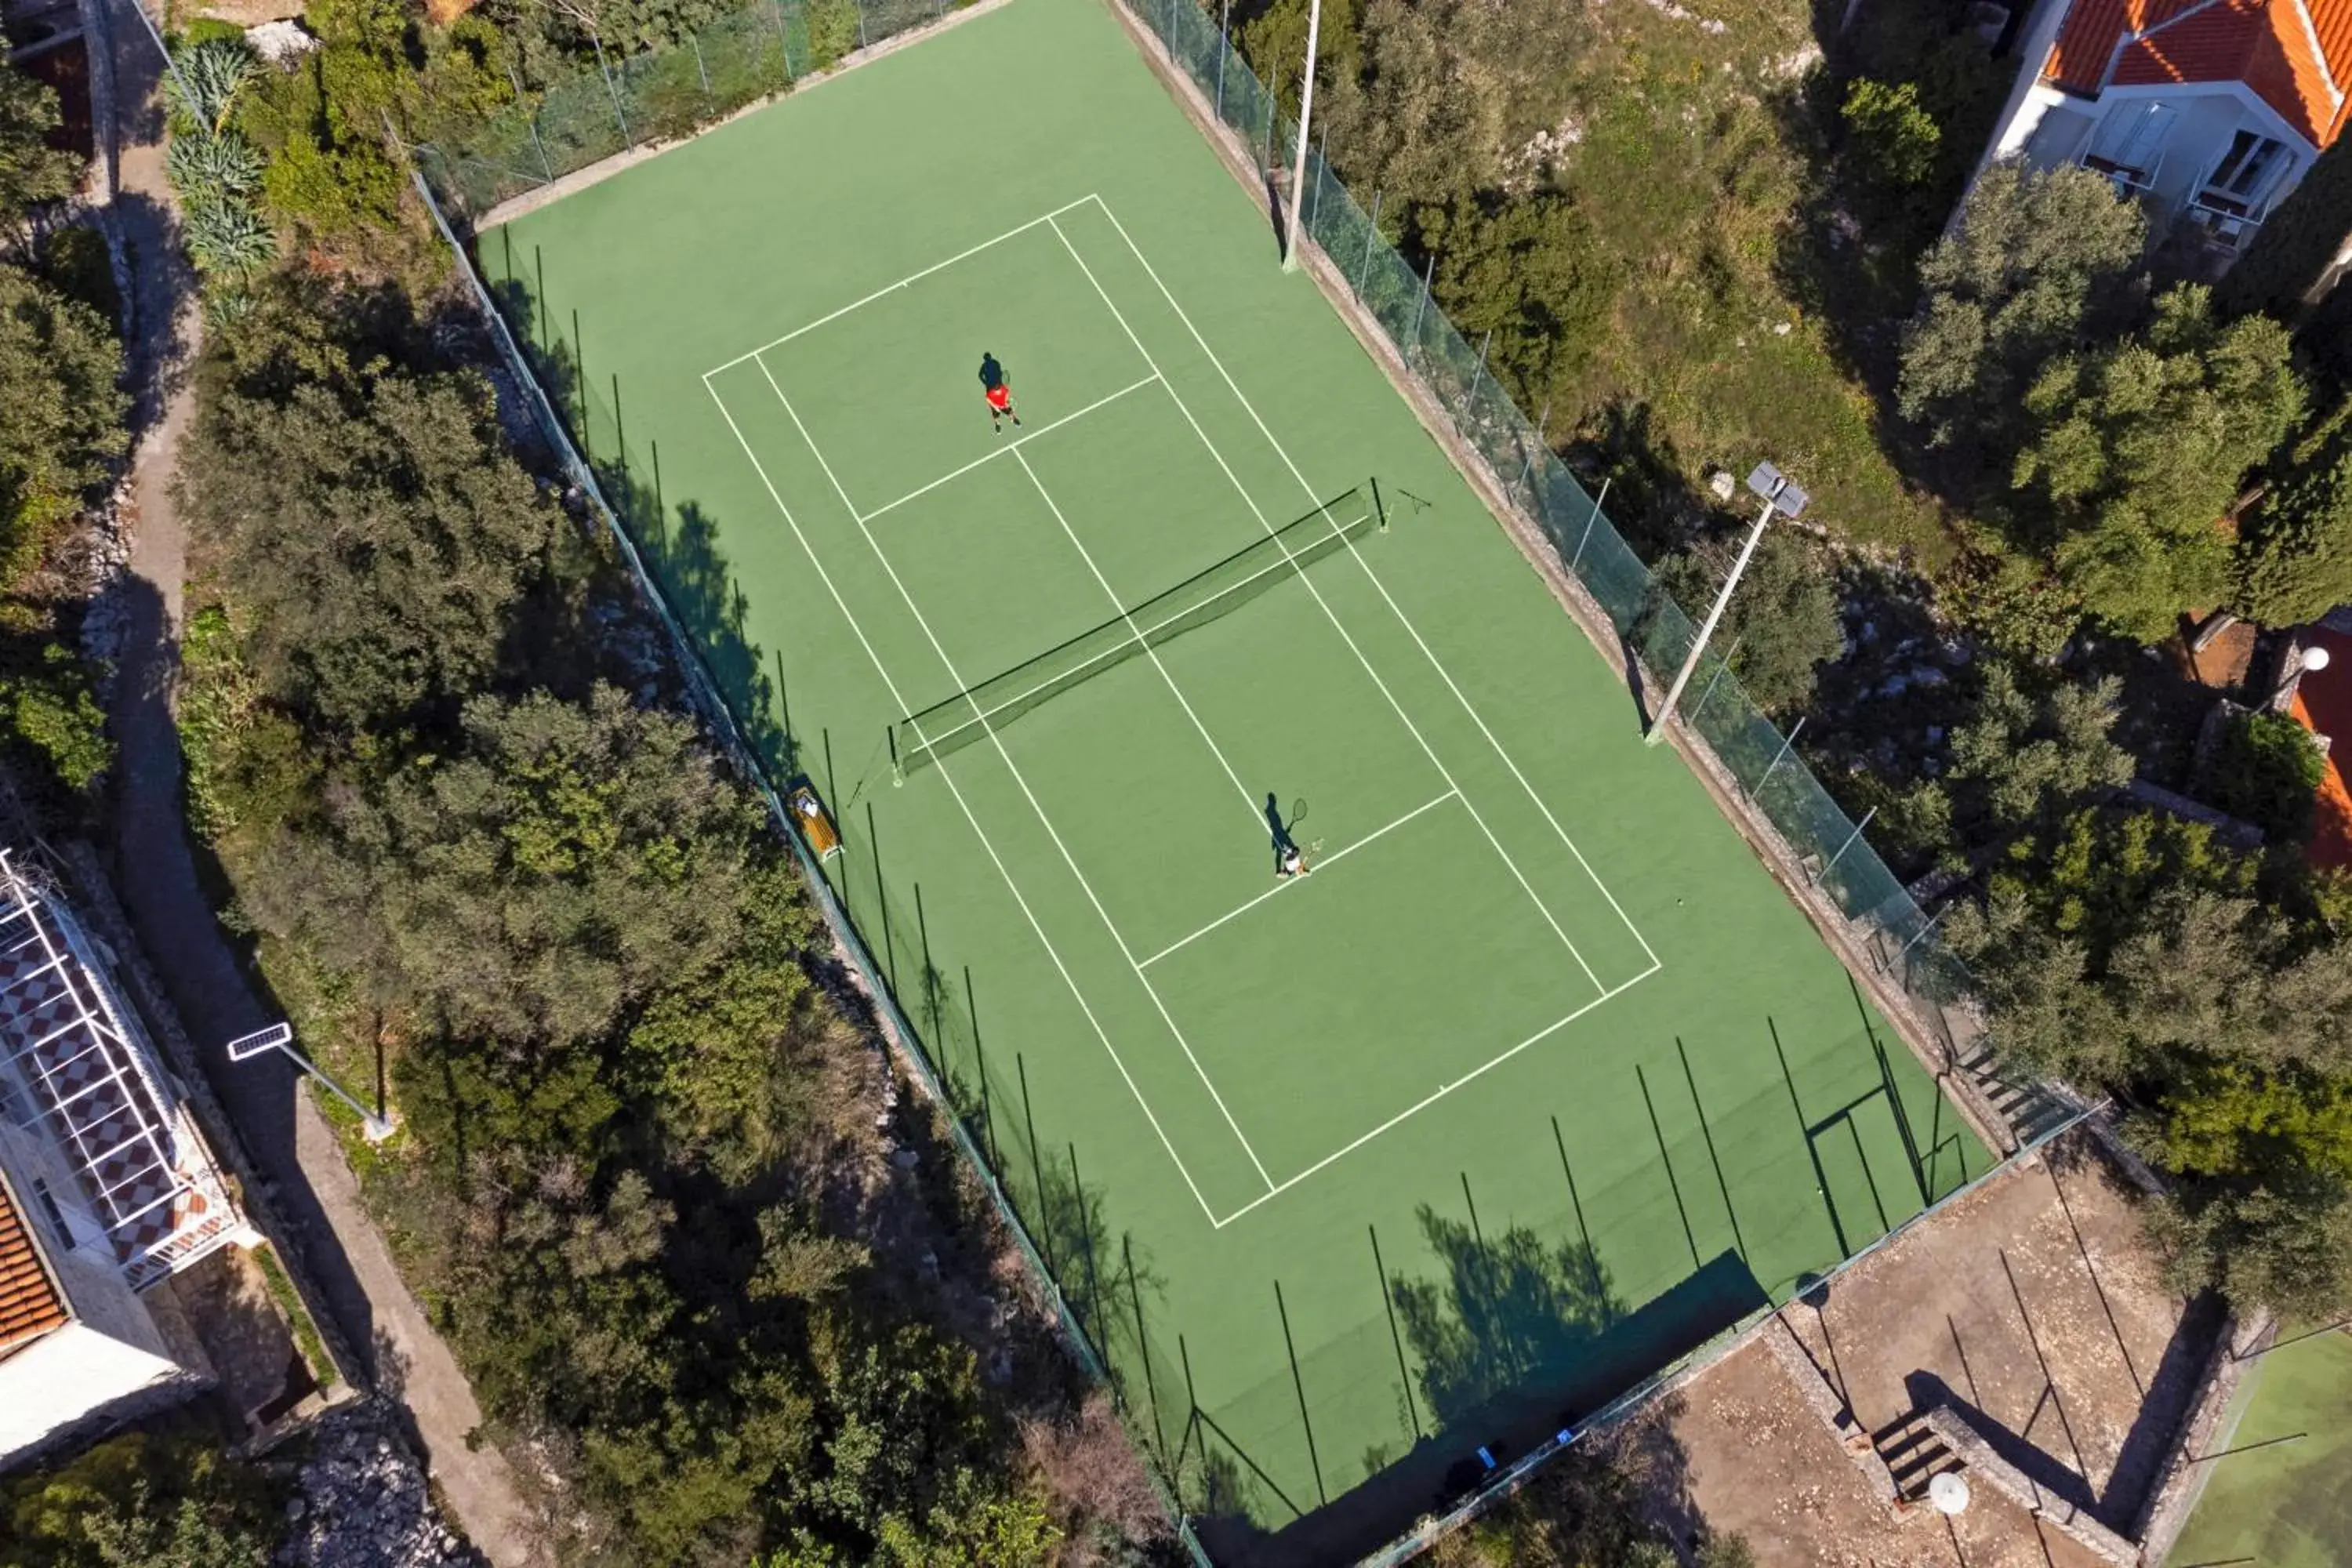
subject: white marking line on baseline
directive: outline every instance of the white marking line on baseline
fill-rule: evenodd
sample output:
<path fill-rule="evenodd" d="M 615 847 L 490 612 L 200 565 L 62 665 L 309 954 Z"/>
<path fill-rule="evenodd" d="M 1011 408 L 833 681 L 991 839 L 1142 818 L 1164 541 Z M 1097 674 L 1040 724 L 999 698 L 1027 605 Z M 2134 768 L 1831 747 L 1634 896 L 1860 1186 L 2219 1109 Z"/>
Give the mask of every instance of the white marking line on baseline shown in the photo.
<path fill-rule="evenodd" d="M 1146 967 L 1213 931 L 1299 882 L 1299 878 L 1292 877 L 1277 882 L 1275 886 L 1139 963 Z M 1316 868 L 1328 868 L 1350 854 L 1447 801 L 1457 798 L 1457 792 L 1450 790 L 1348 846 L 1317 860 Z"/>
<path fill-rule="evenodd" d="M 703 373 L 704 380 L 753 359 L 768 351 L 878 300 L 1037 226 L 1097 197 L 1091 193 L 892 283 Z"/>
<path fill-rule="evenodd" d="M 1448 786 L 1458 795 L 1475 824 L 1549 926 L 1596 989 L 1604 992 L 1607 988 L 1535 889 L 1531 883 L 1472 802 L 1461 791 L 1459 784 L 1397 698 L 1312 580 L 1302 570 L 1299 578 L 1397 716 Z M 1267 517 L 1194 416 L 1189 407 L 1162 373 L 1160 381 L 1188 424 L 1268 535 L 1276 540 L 1286 559 L 1293 555 L 1287 545 L 1281 544 L 1279 531 Z M 1050 225 L 1064 245 L 1139 353 L 1157 373 L 1160 368 L 1084 258 L 1057 223 Z M 1360 563 L 1362 558 L 1350 539 L 1347 546 Z M 1310 493 L 1309 499 L 1320 510 L 1323 504 Z M 1206 351 L 1205 342 L 1200 344 Z"/>
<path fill-rule="evenodd" d="M 1349 548 L 1366 574 L 1487 740 L 1582 868 L 1654 965 L 1662 963 L 1644 937 L 1553 815 L 1548 804 L 1538 794 L 1426 642 L 1351 540 Z M 1088 197 L 1108 219 L 1195 341 L 1275 451 L 1313 502 L 1318 498 L 1286 449 L 1276 438 L 1216 354 L 1106 202 L 1097 195 Z M 1062 236 L 1065 245 L 1069 246 L 1066 235 Z M 1055 233 L 1062 234 L 1056 223 Z"/>
<path fill-rule="evenodd" d="M 887 512 L 940 488 L 1007 454 L 1016 452 L 1020 447 L 1149 385 L 1160 379 L 1155 373 L 1045 425 L 1033 429 L 979 458 L 966 464 L 918 489 L 862 515 L 860 521 L 870 521 Z"/>
<path fill-rule="evenodd" d="M 1026 459 L 1016 453 L 1016 460 L 1093 574 L 1136 641 L 1140 644 L 1169 689 L 1235 788 L 1254 822 L 1262 818 L 1261 809 L 1160 658 L 1159 653 L 1127 610 L 1058 505 Z"/>
<path fill-rule="evenodd" d="M 1152 1002 L 1166 1026 L 1269 1189 L 1274 1182 L 1149 978 L 1136 964 L 1132 952 L 1109 916 L 1003 742 L 1001 733 L 992 728 L 989 739 L 1063 858 L 1066 864 Z M 857 525 L 927 640 L 960 688 L 970 689 L 868 526 L 860 519 Z M 762 360 L 755 359 L 774 394 L 807 445 L 853 520 L 858 515 L 805 426 Z M 905 710 L 894 689 L 893 700 Z"/>
<path fill-rule="evenodd" d="M 1084 994 L 1012 876 L 943 763 L 937 763 L 947 787 L 1121 1077 L 1207 1219 L 1215 1226 L 1215 1215 L 1089 1005 Z M 887 668 L 847 605 L 719 394 L 706 375 L 705 385 L 771 497 L 890 693 L 893 702 L 903 710 L 904 703 Z"/>
<path fill-rule="evenodd" d="M 1212 1218 L 1213 1228 L 1220 1229 L 1350 1153 L 1432 1105 L 1554 1034 L 1656 973 L 1663 966 L 1654 963 L 1652 967 L 1612 988 L 1563 1017 L 1539 1030 L 1496 1058 L 1443 1086 L 1428 1096 L 1263 1194 L 1222 1218 Z"/>

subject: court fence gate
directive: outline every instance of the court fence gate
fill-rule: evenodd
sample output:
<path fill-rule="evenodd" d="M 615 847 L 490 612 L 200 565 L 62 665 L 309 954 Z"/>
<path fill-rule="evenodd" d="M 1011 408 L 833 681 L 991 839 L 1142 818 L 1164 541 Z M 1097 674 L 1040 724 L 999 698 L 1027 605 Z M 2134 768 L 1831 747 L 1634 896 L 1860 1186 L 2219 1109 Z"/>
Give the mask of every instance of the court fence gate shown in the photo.
<path fill-rule="evenodd" d="M 864 942 L 795 830 L 775 786 L 509 329 L 449 215 L 472 227 L 497 207 L 609 158 L 688 136 L 864 49 L 966 10 L 975 0 L 756 0 L 670 45 L 577 73 L 471 121 L 432 125 L 432 140 L 406 141 L 414 178 L 542 439 L 591 504 L 644 599 L 662 622 L 698 711 L 761 795 L 800 863 L 807 884 L 908 1066 L 937 1106 L 1035 1277 L 1076 1358 L 1103 1387 L 1119 1387 L 1061 1290 L 1002 1180 L 971 1134 Z M 1538 526 L 1565 571 L 1586 591 L 1634 658 L 1653 671 L 1676 668 L 1695 641 L 1695 628 L 1587 489 L 1488 371 L 1485 359 L 1433 299 L 1428 273 L 1415 269 L 1312 146 L 1299 192 L 1303 231 L 1507 501 Z M 1676 719 L 1749 810 L 1778 837 L 1790 864 L 1831 907 L 1934 1039 L 1952 1078 L 1971 1068 L 1952 1018 L 1969 1015 L 1974 987 L 1962 962 L 1939 942 L 1931 918 L 1843 809 L 1721 658 L 1709 649 Z M 1296 153 L 1296 127 L 1200 0 L 1102 0 L 1147 35 L 1269 179 L 1285 182 Z M 1425 1524 L 1365 1560 L 1366 1568 L 1398 1563 L 1509 1491 L 1577 1437 L 1566 1431 L 1496 1475 L 1452 1515 Z M 1859 1255 L 1866 1256 L 2091 1113 L 2063 1090 L 2018 1086 L 2037 1105 L 2029 1136 L 2009 1139 L 2005 1159 Z M 1582 1432 L 1611 1424 L 1742 1343 L 1768 1310 L 1648 1378 L 1583 1424 Z M 1183 1546 L 1201 1568 L 1211 1562 L 1171 1497 Z"/>

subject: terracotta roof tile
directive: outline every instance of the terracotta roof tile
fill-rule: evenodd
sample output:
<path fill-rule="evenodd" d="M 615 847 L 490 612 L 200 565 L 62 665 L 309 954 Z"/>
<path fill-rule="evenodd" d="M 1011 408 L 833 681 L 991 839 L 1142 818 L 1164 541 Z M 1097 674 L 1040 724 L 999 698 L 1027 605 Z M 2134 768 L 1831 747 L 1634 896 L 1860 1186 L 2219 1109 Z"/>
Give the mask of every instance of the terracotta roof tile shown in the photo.
<path fill-rule="evenodd" d="M 5 1357 L 19 1345 L 68 1321 L 68 1313 L 39 1256 L 35 1239 L 16 1208 L 5 1184 L 0 1184 L 0 1357 Z"/>
<path fill-rule="evenodd" d="M 2352 103 L 2345 90 L 2352 77 L 2352 0 L 2075 0 L 2042 74 L 2052 83 L 2081 92 L 2096 93 L 2111 82 L 2119 85 L 2243 81 L 2311 143 L 2325 148 L 2341 130 Z"/>

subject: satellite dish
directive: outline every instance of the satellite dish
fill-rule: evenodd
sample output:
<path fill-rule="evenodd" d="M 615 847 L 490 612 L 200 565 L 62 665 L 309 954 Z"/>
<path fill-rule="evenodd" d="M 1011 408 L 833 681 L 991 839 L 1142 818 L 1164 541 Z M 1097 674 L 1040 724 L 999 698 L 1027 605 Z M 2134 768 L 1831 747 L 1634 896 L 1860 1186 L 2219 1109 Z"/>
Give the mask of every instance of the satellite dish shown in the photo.
<path fill-rule="evenodd" d="M 1947 1471 L 1936 1475 L 1929 1483 L 1928 1497 L 1933 1506 L 1940 1512 L 1948 1516 L 1957 1516 L 1967 1509 L 1970 1500 L 1970 1489 L 1963 1476 L 1955 1471 Z"/>

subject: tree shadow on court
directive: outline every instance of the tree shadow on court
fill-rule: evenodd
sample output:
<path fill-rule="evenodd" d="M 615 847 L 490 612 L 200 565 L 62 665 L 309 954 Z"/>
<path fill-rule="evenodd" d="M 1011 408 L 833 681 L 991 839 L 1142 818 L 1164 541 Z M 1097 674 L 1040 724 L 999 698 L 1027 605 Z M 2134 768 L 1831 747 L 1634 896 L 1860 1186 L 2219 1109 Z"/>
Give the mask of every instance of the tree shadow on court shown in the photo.
<path fill-rule="evenodd" d="M 1473 1225 L 1447 1219 L 1423 1205 L 1417 1215 L 1425 1239 L 1444 1268 L 1435 1279 L 1391 1276 L 1390 1292 L 1400 1327 L 1420 1368 L 1419 1382 L 1426 1406 L 1442 1428 L 1451 1428 L 1488 1407 L 1498 1397 L 1532 1385 L 1557 1382 L 1576 1365 L 1601 1335 L 1627 1314 L 1623 1302 L 1613 1294 L 1608 1271 L 1587 1243 L 1571 1239 L 1553 1245 L 1525 1226 L 1512 1226 L 1490 1241 L 1480 1237 Z"/>
<path fill-rule="evenodd" d="M 719 545 L 724 531 L 708 509 L 696 500 L 667 501 L 657 442 L 633 443 L 627 433 L 623 386 L 615 374 L 597 383 L 584 363 L 576 316 L 568 322 L 551 321 L 523 279 L 509 277 L 488 284 L 495 304 L 561 422 L 646 569 L 656 579 L 672 616 L 760 763 L 779 784 L 802 772 L 802 748 L 791 721 L 782 667 L 771 661 L 746 631 L 749 605 Z"/>
<path fill-rule="evenodd" d="M 1416 1214 L 1435 1272 L 1385 1272 L 1400 1364 L 1412 1363 L 1422 1436 L 1400 1455 L 1374 1454 L 1381 1466 L 1350 1489 L 1328 1499 L 1282 1493 L 1265 1473 L 1267 1467 L 1221 1427 L 1207 1427 L 1242 1465 L 1244 1490 L 1255 1490 L 1254 1515 L 1196 1510 L 1196 1527 L 1215 1561 L 1234 1566 L 1353 1561 L 1409 1530 L 1419 1517 L 1448 1510 L 1502 1476 L 1512 1462 L 1585 1419 L 1767 1302 L 1765 1291 L 1736 1252 L 1725 1251 L 1639 1309 L 1628 1306 L 1589 1242 L 1553 1239 L 1516 1224 L 1492 1236 L 1422 1205 Z M 1297 1384 L 1302 1433 L 1315 1427 L 1314 1391 L 1322 1381 L 1311 1376 Z M 1290 1521 L 1271 1531 L 1256 1521 L 1288 1514 Z M 1624 1434 L 1613 1428 L 1601 1436 L 1612 1449 Z M 1676 1510 L 1657 1515 L 1671 1526 Z"/>

